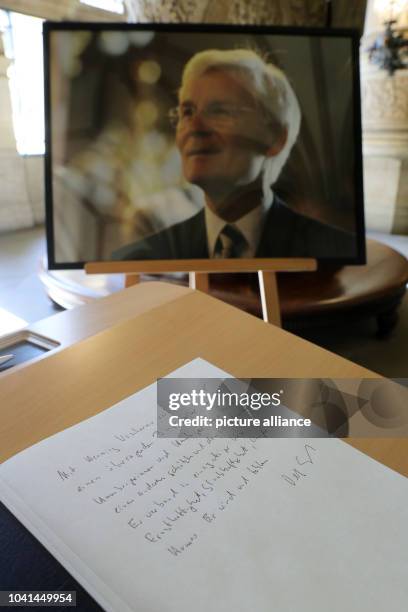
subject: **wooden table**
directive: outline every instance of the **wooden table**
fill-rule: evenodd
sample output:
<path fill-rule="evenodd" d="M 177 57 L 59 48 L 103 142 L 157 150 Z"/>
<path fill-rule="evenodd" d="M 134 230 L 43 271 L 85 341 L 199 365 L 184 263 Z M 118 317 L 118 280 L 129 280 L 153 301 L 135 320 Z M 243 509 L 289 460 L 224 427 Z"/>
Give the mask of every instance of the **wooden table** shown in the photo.
<path fill-rule="evenodd" d="M 204 358 L 237 377 L 324 377 L 345 378 L 376 377 L 374 373 L 200 292 L 164 283 L 152 282 L 139 285 L 77 309 L 61 313 L 32 326 L 32 330 L 60 341 L 61 347 L 28 363 L 9 370 L 0 375 L 0 403 L 2 414 L 0 425 L 0 461 L 7 458 L 42 439 L 101 411 L 196 357 Z M 408 445 L 406 440 L 361 439 L 350 441 L 353 445 L 394 469 L 408 476 Z"/>
<path fill-rule="evenodd" d="M 224 303 L 199 292 L 168 284 L 154 282 L 145 283 L 91 304 L 56 315 L 32 326 L 35 331 L 59 340 L 60 348 L 0 374 L 0 462 L 48 436 L 98 413 L 196 357 L 202 357 L 237 377 L 369 377 L 376 376 L 367 370 Z M 17 520 L 4 506 L 0 503 L 0 540 L 2 544 L 1 579 L 3 589 L 18 590 L 76 590 L 79 609 L 89 612 L 101 612 L 100 607 Z M 406 440 L 355 439 L 349 443 L 403 474 L 408 475 L 408 445 Z"/>

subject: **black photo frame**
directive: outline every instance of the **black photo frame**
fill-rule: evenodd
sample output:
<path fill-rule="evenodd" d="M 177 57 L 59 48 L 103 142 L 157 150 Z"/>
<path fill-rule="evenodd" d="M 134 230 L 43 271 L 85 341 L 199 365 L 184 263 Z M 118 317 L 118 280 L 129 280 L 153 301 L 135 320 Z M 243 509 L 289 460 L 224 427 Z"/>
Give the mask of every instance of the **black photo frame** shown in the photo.
<path fill-rule="evenodd" d="M 137 41 L 152 35 L 155 39 L 154 56 L 163 48 L 163 57 L 172 41 L 176 41 L 177 61 L 182 66 L 185 61 L 181 56 L 183 48 L 186 60 L 191 54 L 191 40 L 201 40 L 201 49 L 206 36 L 216 48 L 221 40 L 241 41 L 248 38 L 249 46 L 255 42 L 262 48 L 271 40 L 306 41 L 320 85 L 313 99 L 317 103 L 310 113 L 319 123 L 319 132 L 324 133 L 323 125 L 335 126 L 333 106 L 341 103 L 333 97 L 341 90 L 347 91 L 348 98 L 342 101 L 342 129 L 327 130 L 316 145 L 311 123 L 302 135 L 302 151 L 297 150 L 296 167 L 302 169 L 302 179 L 296 182 L 308 197 L 297 194 L 301 213 L 309 217 L 314 205 L 307 190 L 313 182 L 320 183 L 319 190 L 326 190 L 330 197 L 330 215 L 324 210 L 325 196 L 321 194 L 320 211 L 327 215 L 332 224 L 352 234 L 356 244 L 352 254 L 337 252 L 332 256 L 307 255 L 325 263 L 340 265 L 365 263 L 365 244 L 359 68 L 359 34 L 357 30 L 343 29 L 180 24 L 89 23 L 80 22 L 44 22 L 45 105 L 46 125 L 45 180 L 48 263 L 50 269 L 79 269 L 89 262 L 110 262 L 112 257 L 101 256 L 103 237 L 116 221 L 116 202 L 111 199 L 111 210 L 103 211 L 95 223 L 101 229 L 92 233 L 79 218 L 72 227 L 64 215 L 70 210 L 69 197 L 62 206 L 58 199 L 55 178 L 67 181 L 66 176 L 70 172 L 77 182 L 76 188 L 81 189 L 81 178 L 73 161 L 81 153 L 89 153 L 104 128 L 103 115 L 117 113 L 117 101 L 108 101 L 111 107 L 107 112 L 104 94 L 109 90 L 109 81 L 129 89 L 129 65 L 139 66 L 137 55 L 139 49 L 143 61 L 147 61 L 146 48 L 133 45 L 125 68 L 120 66 L 120 54 L 104 58 L 94 42 L 104 34 L 126 35 Z M 184 271 L 204 269 L 220 271 L 220 260 L 195 258 L 170 259 L 157 257 L 154 261 L 154 271 Z M 82 40 L 83 49 L 76 55 L 77 64 L 82 62 L 83 74 L 78 73 L 78 66 L 66 67 L 67 58 L 57 58 L 53 40 L 62 34 L 69 40 Z M 343 63 L 336 65 L 344 81 L 334 92 L 330 89 L 334 82 L 329 67 L 323 65 L 326 60 L 325 52 L 335 41 L 346 50 Z M 75 242 L 78 228 L 83 232 L 82 239 L 91 255 L 83 257 L 79 248 L 78 255 L 64 256 L 61 243 Z M 308 84 L 302 65 L 304 58 L 292 56 L 283 46 L 279 50 L 283 64 L 299 65 L 297 72 L 299 83 Z M 268 257 L 239 258 L 242 271 L 268 269 Z M 125 214 L 122 230 L 116 246 L 120 247 L 135 240 Z M 135 271 L 152 272 L 152 259 L 135 260 Z M 292 179 L 283 175 L 278 193 L 290 194 Z M 89 88 L 92 80 L 93 101 L 99 100 L 97 107 L 81 103 L 87 96 L 85 85 Z M 238 270 L 238 260 L 226 259 L 221 261 L 223 271 Z M 165 84 L 169 95 L 176 96 L 175 79 Z M 67 77 L 62 78 L 62 65 L 72 74 L 67 94 Z M 66 105 L 64 115 L 55 103 L 58 96 Z M 85 215 L 93 215 L 92 203 L 85 201 Z M 63 143 L 61 136 L 62 124 L 69 131 Z M 98 170 L 110 172 L 110 165 L 106 163 Z M 147 221 L 147 236 L 155 232 Z M 77 119 L 75 125 L 69 124 L 74 112 Z M 296 90 L 296 78 L 288 74 Z M 105 79 L 102 90 L 97 78 Z M 290 254 L 281 256 L 306 256 L 302 253 Z M 86 54 L 86 62 L 81 59 L 81 52 Z M 58 217 L 57 206 L 64 216 Z M 303 104 L 302 95 L 298 94 L 299 102 Z M 110 246 L 106 253 L 116 250 Z M 336 192 L 333 182 L 340 187 Z M 86 119 L 92 128 L 86 128 Z M 98 188 L 98 175 L 94 182 Z M 91 242 L 95 255 L 91 254 Z M 163 104 L 168 109 L 167 99 Z"/>

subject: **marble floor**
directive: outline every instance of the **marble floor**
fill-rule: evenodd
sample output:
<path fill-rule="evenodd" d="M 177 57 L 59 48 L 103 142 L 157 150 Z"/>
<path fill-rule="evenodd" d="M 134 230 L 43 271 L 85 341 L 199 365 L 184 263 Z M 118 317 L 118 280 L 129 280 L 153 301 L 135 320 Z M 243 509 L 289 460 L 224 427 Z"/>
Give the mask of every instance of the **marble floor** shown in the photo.
<path fill-rule="evenodd" d="M 29 323 L 34 322 L 52 315 L 61 310 L 48 297 L 38 276 L 40 261 L 46 251 L 44 227 L 38 227 L 32 229 L 19 231 L 8 234 L 0 235 L 0 335 L 7 332 L 6 326 L 7 312 Z"/>
<path fill-rule="evenodd" d="M 42 227 L 16 232 L 0 236 L 0 336 L 22 326 L 26 322 L 31 323 L 52 315 L 61 310 L 48 297 L 38 276 L 40 261 L 45 253 L 45 235 Z M 408 378 L 408 292 L 400 308 L 399 322 L 393 332 L 388 338 L 379 340 L 375 336 L 376 327 L 374 319 L 353 324 L 315 330 L 307 332 L 304 337 L 313 342 L 385 376 Z M 373 234 L 369 236 L 385 242 L 408 257 L 408 237 Z"/>

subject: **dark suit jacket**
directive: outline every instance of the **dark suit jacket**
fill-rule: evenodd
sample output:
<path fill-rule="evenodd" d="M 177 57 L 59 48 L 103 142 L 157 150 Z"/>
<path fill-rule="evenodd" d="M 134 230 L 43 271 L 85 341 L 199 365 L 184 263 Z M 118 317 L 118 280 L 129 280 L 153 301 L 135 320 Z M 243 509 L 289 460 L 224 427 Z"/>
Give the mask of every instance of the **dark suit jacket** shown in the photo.
<path fill-rule="evenodd" d="M 274 201 L 267 215 L 257 251 L 255 257 L 298 257 L 339 258 L 354 257 L 357 253 L 356 236 L 297 213 L 296 213 L 275 196 Z M 197 214 L 183 221 L 134 243 L 125 246 L 113 252 L 112 257 L 116 260 L 198 259 L 204 259 L 209 257 L 207 243 L 204 209 L 201 209 Z"/>

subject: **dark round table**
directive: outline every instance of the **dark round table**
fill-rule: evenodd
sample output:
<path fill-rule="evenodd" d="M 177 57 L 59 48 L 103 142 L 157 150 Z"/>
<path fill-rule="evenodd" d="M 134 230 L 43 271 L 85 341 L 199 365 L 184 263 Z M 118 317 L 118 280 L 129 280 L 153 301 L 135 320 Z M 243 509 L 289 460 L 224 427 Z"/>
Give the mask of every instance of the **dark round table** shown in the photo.
<path fill-rule="evenodd" d="M 283 327 L 293 330 L 317 326 L 330 325 L 370 316 L 376 317 L 379 336 L 387 335 L 396 324 L 398 307 L 405 293 L 408 280 L 408 260 L 402 255 L 388 246 L 372 240 L 367 240 L 367 264 L 362 266 L 322 267 L 316 272 L 308 273 L 282 273 L 278 275 L 278 281 Z M 216 297 L 226 301 L 257 316 L 262 316 L 259 294 L 257 274 L 213 274 L 210 278 L 210 293 Z"/>
<path fill-rule="evenodd" d="M 394 249 L 373 240 L 367 240 L 367 264 L 362 266 L 321 266 L 317 272 L 301 273 L 279 273 L 278 280 L 283 327 L 294 332 L 323 326 L 339 324 L 369 317 L 376 317 L 378 336 L 386 336 L 396 324 L 398 307 L 405 293 L 408 280 L 408 260 Z M 44 265 L 40 275 L 48 293 L 54 302 L 65 308 L 83 304 L 123 288 L 123 281 L 119 275 L 101 275 L 96 284 L 104 291 L 95 292 L 95 276 L 87 276 L 83 270 L 65 271 L 47 271 Z M 256 316 L 262 316 L 257 273 L 220 274 L 215 273 L 210 275 L 210 294 Z M 184 285 L 188 284 L 188 275 L 142 275 L 142 280 L 165 280 Z"/>

